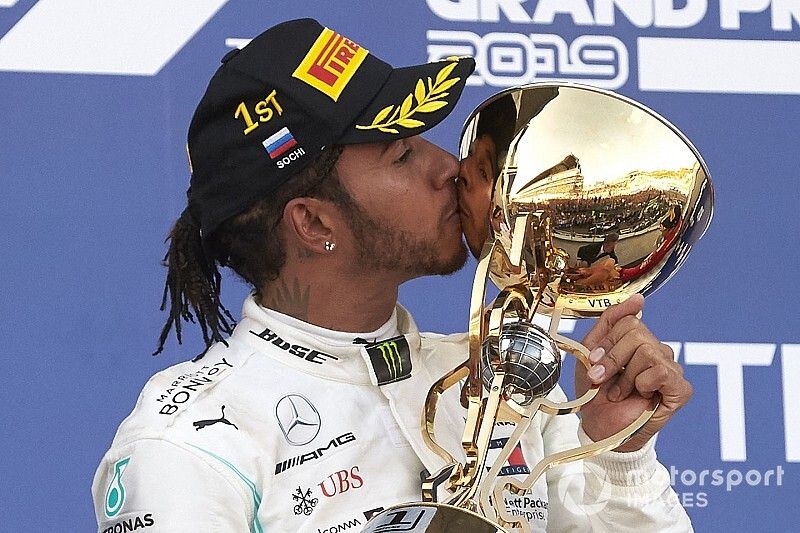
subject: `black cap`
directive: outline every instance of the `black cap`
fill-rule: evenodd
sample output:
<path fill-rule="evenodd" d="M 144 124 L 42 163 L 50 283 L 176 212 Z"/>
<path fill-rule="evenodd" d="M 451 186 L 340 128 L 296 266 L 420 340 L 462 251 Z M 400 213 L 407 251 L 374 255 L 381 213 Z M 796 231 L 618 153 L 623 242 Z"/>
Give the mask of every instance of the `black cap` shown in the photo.
<path fill-rule="evenodd" d="M 394 68 L 349 39 L 311 19 L 287 21 L 265 31 L 240 50 L 233 50 L 224 57 L 195 112 L 189 130 L 187 147 L 192 175 L 188 196 L 190 213 L 200 225 L 203 235 L 208 235 L 224 220 L 242 212 L 285 182 L 288 178 L 312 163 L 324 148 L 334 144 L 349 144 L 385 141 L 416 135 L 433 127 L 450 113 L 475 65 L 473 58 L 463 57 L 404 68 Z"/>

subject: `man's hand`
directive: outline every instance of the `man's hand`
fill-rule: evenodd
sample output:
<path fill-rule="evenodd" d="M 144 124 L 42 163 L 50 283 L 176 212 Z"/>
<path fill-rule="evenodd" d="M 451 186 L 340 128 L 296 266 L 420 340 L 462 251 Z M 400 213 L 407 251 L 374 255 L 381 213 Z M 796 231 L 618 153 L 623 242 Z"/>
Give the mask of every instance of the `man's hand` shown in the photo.
<path fill-rule="evenodd" d="M 626 452 L 638 450 L 658 431 L 664 426 L 671 416 L 689 400 L 692 394 L 692 386 L 683 376 L 683 368 L 673 360 L 673 351 L 654 336 L 637 316 L 642 310 L 644 298 L 637 294 L 622 303 L 608 308 L 601 316 L 582 342 L 590 351 L 592 366 L 588 371 L 580 364 L 576 365 L 575 385 L 577 397 L 585 393 L 591 383 L 601 385 L 597 396 L 580 411 L 584 431 L 593 441 L 599 441 L 619 431 L 634 421 L 648 406 L 654 393 L 661 394 L 661 402 L 651 419 L 627 442 L 615 450 Z"/>

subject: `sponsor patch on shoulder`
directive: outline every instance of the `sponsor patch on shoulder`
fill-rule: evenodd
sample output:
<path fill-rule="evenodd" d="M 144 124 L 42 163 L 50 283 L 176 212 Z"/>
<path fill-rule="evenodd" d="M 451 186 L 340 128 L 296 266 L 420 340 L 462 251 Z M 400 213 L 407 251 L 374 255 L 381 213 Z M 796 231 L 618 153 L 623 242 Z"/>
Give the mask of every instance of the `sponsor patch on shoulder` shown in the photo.
<path fill-rule="evenodd" d="M 159 408 L 158 413 L 164 415 L 171 416 L 187 405 L 190 400 L 225 377 L 234 366 L 224 357 L 213 363 L 209 362 L 199 366 L 196 370 L 179 375 L 159 393 L 155 400 Z"/>
<path fill-rule="evenodd" d="M 107 489 L 105 497 L 105 515 L 109 518 L 115 517 L 119 513 L 123 506 L 125 501 L 125 489 L 122 480 L 122 474 L 127 467 L 131 457 L 126 457 L 114 463 L 114 475 Z"/>

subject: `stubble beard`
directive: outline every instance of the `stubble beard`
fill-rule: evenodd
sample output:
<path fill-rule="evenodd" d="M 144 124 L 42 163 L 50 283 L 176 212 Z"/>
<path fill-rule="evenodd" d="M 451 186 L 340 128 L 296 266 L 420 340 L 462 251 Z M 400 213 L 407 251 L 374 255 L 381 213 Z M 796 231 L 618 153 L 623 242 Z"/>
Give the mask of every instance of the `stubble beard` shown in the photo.
<path fill-rule="evenodd" d="M 406 231 L 392 229 L 388 221 L 382 222 L 372 217 L 353 201 L 348 207 L 348 221 L 357 245 L 358 258 L 361 266 L 371 270 L 382 270 L 401 273 L 409 279 L 429 275 L 448 275 L 457 272 L 466 264 L 468 253 L 467 247 L 460 238 L 456 250 L 448 256 L 443 255 L 443 246 L 438 243 L 415 238 Z M 447 243 L 444 247 L 451 248 L 453 243 Z"/>

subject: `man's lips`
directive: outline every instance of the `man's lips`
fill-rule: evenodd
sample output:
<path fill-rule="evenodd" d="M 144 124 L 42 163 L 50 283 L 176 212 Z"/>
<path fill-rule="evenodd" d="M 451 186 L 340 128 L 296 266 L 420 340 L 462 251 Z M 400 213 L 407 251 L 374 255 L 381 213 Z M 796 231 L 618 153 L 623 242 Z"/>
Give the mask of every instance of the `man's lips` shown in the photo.
<path fill-rule="evenodd" d="M 447 222 L 451 220 L 454 216 L 460 220 L 460 208 L 458 202 L 454 202 L 452 206 L 446 210 L 442 218 L 442 222 Z"/>
<path fill-rule="evenodd" d="M 462 220 L 471 218 L 471 214 L 470 210 L 465 202 L 460 201 L 460 197 L 457 207 L 457 211 Z"/>

